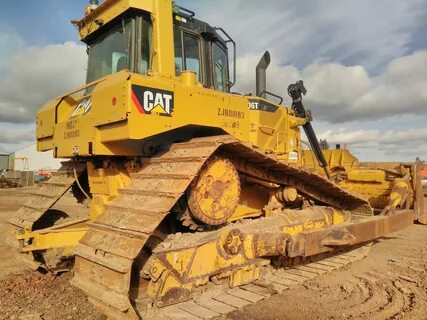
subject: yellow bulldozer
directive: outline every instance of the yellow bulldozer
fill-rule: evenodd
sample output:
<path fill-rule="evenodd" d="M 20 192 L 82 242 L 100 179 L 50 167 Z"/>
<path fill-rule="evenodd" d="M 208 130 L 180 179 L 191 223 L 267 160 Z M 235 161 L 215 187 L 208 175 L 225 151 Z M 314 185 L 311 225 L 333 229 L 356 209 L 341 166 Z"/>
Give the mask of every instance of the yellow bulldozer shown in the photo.
<path fill-rule="evenodd" d="M 415 221 L 426 222 L 417 175 L 419 163 L 411 165 L 393 164 L 362 165 L 348 154 L 322 152 L 311 125 L 312 117 L 301 101 L 306 89 L 301 81 L 291 85 L 287 89 L 293 101 L 290 107 L 269 100 L 266 96 L 278 97 L 266 89 L 266 71 L 271 57 L 266 51 L 256 68 L 256 95 L 244 95 L 231 92 L 236 80 L 236 44 L 226 31 L 196 19 L 194 13 L 168 0 L 107 0 L 100 4 L 95 0 L 91 0 L 82 19 L 73 21 L 88 52 L 87 84 L 48 102 L 37 114 L 37 144 L 39 152 L 51 150 L 55 157 L 70 159 L 40 187 L 10 221 L 14 234 L 12 238 L 21 253 L 33 265 L 56 273 L 74 268 L 73 283 L 84 291 L 95 306 L 111 319 L 205 319 L 225 314 L 268 295 L 271 289 L 280 291 L 290 282 L 331 270 L 355 258 L 345 250 L 409 226 Z M 302 150 L 301 126 L 311 145 L 311 151 Z M 279 272 L 299 263 L 304 265 L 288 274 Z M 316 266 L 308 265 L 320 257 L 330 260 Z"/>

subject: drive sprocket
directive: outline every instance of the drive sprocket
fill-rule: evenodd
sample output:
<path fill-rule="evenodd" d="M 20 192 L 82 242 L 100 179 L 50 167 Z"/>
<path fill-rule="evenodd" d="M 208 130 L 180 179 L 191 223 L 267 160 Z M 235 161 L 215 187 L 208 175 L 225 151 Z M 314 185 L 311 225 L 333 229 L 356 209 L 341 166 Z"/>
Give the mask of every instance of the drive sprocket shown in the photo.
<path fill-rule="evenodd" d="M 233 215 L 239 202 L 240 192 L 240 181 L 238 173 L 232 162 L 225 158 L 218 157 L 214 157 L 207 162 L 197 178 L 192 184 L 189 190 L 188 203 L 189 208 L 193 217 L 204 224 L 211 225 L 221 225 L 227 222 L 229 218 Z"/>

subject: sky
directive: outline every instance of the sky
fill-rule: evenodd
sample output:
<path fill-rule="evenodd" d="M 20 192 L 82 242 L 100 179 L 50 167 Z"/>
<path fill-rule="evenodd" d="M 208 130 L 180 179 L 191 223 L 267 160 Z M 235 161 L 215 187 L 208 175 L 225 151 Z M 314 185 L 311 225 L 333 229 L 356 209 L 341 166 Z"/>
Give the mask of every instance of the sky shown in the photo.
<path fill-rule="evenodd" d="M 271 0 L 267 1 L 253 0 L 177 0 L 178 4 L 196 12 L 196 17 L 213 25 L 223 27 L 237 43 L 237 83 L 233 90 L 246 93 L 255 91 L 255 66 L 265 49 L 270 51 L 273 60 L 267 72 L 268 90 L 285 97 L 288 84 L 303 79 L 308 92 L 304 99 L 306 107 L 312 111 L 314 128 L 320 138 L 326 138 L 330 145 L 346 144 L 361 161 L 413 161 L 417 156 L 427 160 L 427 0 Z M 88 0 L 27 0 L 4 2 L 0 14 L 0 152 L 11 152 L 35 142 L 34 121 L 36 111 L 47 101 L 84 83 L 86 64 L 85 46 L 78 42 L 77 33 L 70 20 L 81 17 Z M 285 103 L 290 104 L 290 100 L 285 98 Z"/>

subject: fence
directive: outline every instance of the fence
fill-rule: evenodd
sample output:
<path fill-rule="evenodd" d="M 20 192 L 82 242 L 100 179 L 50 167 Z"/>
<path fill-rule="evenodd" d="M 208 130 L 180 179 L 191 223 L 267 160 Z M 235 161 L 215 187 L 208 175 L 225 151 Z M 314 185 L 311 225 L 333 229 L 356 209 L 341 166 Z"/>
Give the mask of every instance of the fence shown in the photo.
<path fill-rule="evenodd" d="M 34 185 L 35 173 L 34 171 L 7 171 L 5 172 L 4 173 L 4 178 L 12 183 L 12 185 L 19 187 L 23 187 L 32 186 Z"/>

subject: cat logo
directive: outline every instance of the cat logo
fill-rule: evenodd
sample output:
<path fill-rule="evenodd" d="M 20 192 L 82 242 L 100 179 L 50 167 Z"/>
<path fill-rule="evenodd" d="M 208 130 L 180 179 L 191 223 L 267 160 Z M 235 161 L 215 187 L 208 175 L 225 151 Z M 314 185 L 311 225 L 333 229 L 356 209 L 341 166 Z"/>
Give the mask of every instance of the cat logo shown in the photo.
<path fill-rule="evenodd" d="M 146 115 L 155 114 L 161 116 L 167 116 L 171 118 L 174 107 L 174 94 L 172 91 L 168 91 L 152 88 L 135 85 L 132 85 L 132 100 L 136 107 L 138 111 L 142 114 L 148 114 Z"/>

